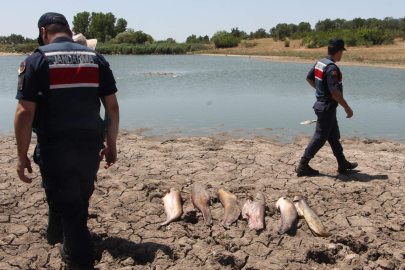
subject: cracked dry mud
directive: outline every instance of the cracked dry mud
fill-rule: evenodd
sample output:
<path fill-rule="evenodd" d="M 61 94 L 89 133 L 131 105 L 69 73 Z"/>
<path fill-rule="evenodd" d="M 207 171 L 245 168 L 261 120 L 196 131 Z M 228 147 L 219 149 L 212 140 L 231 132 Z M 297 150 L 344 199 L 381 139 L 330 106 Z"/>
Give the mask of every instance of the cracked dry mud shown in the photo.
<path fill-rule="evenodd" d="M 100 236 L 95 240 L 96 267 L 102 269 L 405 269 L 405 188 L 404 168 L 405 158 L 405 145 L 386 141 L 361 140 L 356 138 L 342 139 L 346 157 L 359 163 L 358 169 L 345 175 L 338 175 L 336 162 L 328 145 L 324 146 L 310 164 L 322 174 L 318 176 L 297 178 L 294 170 L 310 138 L 301 136 L 292 143 L 281 146 L 267 140 L 230 139 L 220 140 L 207 137 L 184 137 L 161 141 L 143 136 L 139 132 L 119 131 L 119 162 L 108 170 L 100 169 L 95 191 L 90 204 L 89 228 Z M 0 211 L 0 269 L 63 269 L 57 246 L 49 246 L 44 237 L 47 219 L 47 208 L 44 192 L 40 186 L 40 177 L 38 167 L 34 165 L 33 181 L 31 185 L 21 182 L 16 176 L 16 148 L 13 136 L 1 136 Z M 221 184 L 236 195 L 240 204 L 245 197 L 262 191 L 266 198 L 265 230 L 259 232 L 249 229 L 246 221 L 239 220 L 227 230 L 221 226 L 223 207 L 216 197 L 215 190 Z M 300 220 L 295 235 L 277 235 L 282 220 L 274 205 L 280 197 L 285 196 L 292 200 L 295 195 L 305 195 L 310 206 L 317 212 L 326 229 L 334 235 L 328 238 L 314 238 L 304 220 Z M 172 187 L 180 188 L 184 202 L 184 214 L 180 220 L 159 228 L 159 224 L 166 219 L 161 199 L 167 189 Z M 190 197 L 191 185 L 196 182 L 200 183 L 211 193 L 213 223 L 212 227 L 206 226 L 201 213 L 193 208 Z M 32 154 L 35 142 L 33 138 L 30 150 Z"/>

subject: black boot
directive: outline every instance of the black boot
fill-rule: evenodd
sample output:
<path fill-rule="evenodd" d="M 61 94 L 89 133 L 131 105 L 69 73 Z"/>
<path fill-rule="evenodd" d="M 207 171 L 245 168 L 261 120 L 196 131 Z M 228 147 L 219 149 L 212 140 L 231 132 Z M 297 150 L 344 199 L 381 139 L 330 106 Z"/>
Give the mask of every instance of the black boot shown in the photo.
<path fill-rule="evenodd" d="M 338 172 L 342 174 L 349 170 L 356 168 L 358 165 L 359 164 L 355 162 L 353 163 L 349 163 L 351 162 L 347 161 L 344 155 L 342 155 L 337 157 L 336 157 L 338 164 Z"/>
<path fill-rule="evenodd" d="M 319 173 L 319 171 L 311 168 L 308 163 L 309 163 L 310 159 L 303 157 L 302 157 L 298 166 L 296 169 L 297 175 L 298 177 L 303 176 L 311 176 L 318 175 Z"/>

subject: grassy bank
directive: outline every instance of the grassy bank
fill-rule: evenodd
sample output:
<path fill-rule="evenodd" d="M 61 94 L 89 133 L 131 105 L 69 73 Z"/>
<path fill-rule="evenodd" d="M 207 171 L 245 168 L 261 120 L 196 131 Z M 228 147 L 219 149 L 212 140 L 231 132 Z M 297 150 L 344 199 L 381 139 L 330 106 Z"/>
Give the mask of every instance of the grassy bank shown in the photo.
<path fill-rule="evenodd" d="M 209 49 L 208 47 L 202 44 L 170 43 L 163 43 L 141 44 L 136 45 L 132 44 L 113 44 L 99 43 L 96 48 L 96 51 L 102 54 L 113 54 L 134 55 L 157 54 L 184 54 L 199 51 L 203 51 Z M 10 53 L 25 54 L 33 52 L 38 46 L 38 44 L 18 44 L 14 45 L 0 45 L 0 53 L 4 53 L 8 54 Z"/>
<path fill-rule="evenodd" d="M 291 62 L 310 61 L 317 60 L 324 57 L 327 51 L 326 47 L 310 49 L 302 46 L 302 40 L 290 40 L 289 47 L 285 47 L 285 41 L 275 41 L 271 38 L 242 41 L 237 47 L 229 48 L 215 49 L 213 44 L 193 44 L 179 43 L 175 44 L 171 43 L 158 43 L 138 45 L 122 44 L 98 44 L 96 50 L 103 54 L 131 54 L 135 55 L 146 54 L 183 54 L 193 52 L 193 53 L 208 54 L 242 55 L 259 56 L 270 56 L 290 58 Z M 397 37 L 394 44 L 388 45 L 356 46 L 357 47 L 346 46 L 347 50 L 344 55 L 341 63 L 377 65 L 405 66 L 405 41 Z M 37 44 L 25 44 L 21 45 L 0 45 L 0 53 L 16 53 L 25 54 L 31 52 L 36 48 Z"/>
<path fill-rule="evenodd" d="M 132 44 L 98 44 L 95 50 L 102 54 L 115 54 L 134 55 L 157 54 L 184 54 L 192 52 L 199 51 L 207 50 L 208 48 L 207 46 L 200 44 L 173 43 L 172 43 L 154 43 L 150 44 L 140 44 L 136 45 Z"/>
<path fill-rule="evenodd" d="M 325 56 L 327 52 L 327 47 L 310 49 L 303 46 L 301 46 L 303 40 L 290 40 L 290 47 L 285 47 L 284 41 L 275 41 L 270 38 L 266 39 L 261 39 L 242 41 L 236 48 L 216 49 L 211 45 L 209 50 L 203 53 L 216 54 L 239 55 L 264 56 L 291 57 L 299 58 L 305 60 L 317 60 Z M 347 50 L 344 54 L 342 62 L 372 64 L 405 65 L 405 42 L 401 39 L 396 39 L 394 44 L 389 45 L 359 46 L 354 47 L 346 46 Z"/>

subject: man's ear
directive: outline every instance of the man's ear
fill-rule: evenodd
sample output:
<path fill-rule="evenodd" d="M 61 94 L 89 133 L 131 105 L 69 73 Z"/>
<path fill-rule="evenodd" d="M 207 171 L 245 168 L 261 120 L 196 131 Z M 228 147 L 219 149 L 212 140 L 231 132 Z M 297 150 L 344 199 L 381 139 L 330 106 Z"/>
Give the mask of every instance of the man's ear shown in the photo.
<path fill-rule="evenodd" d="M 70 30 L 70 38 L 73 38 L 73 33 L 71 29 Z"/>
<path fill-rule="evenodd" d="M 47 31 L 45 27 L 41 27 L 40 29 L 41 35 L 44 41 L 44 38 L 47 38 L 48 33 L 47 32 Z"/>

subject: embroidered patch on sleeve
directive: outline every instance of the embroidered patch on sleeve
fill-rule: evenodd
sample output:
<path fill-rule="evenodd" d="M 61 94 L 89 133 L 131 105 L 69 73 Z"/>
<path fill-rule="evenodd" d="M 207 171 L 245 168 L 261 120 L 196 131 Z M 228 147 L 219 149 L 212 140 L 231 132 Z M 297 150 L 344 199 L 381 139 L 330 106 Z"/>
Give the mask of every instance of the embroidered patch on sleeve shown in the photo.
<path fill-rule="evenodd" d="M 338 71 L 332 71 L 332 75 L 338 75 L 337 72 Z"/>
<path fill-rule="evenodd" d="M 23 61 L 20 65 L 18 73 L 19 71 L 20 74 L 24 72 L 26 67 L 26 63 Z"/>
<path fill-rule="evenodd" d="M 23 87 L 24 78 L 25 74 L 22 74 L 18 75 L 18 84 L 17 91 L 21 91 Z"/>

